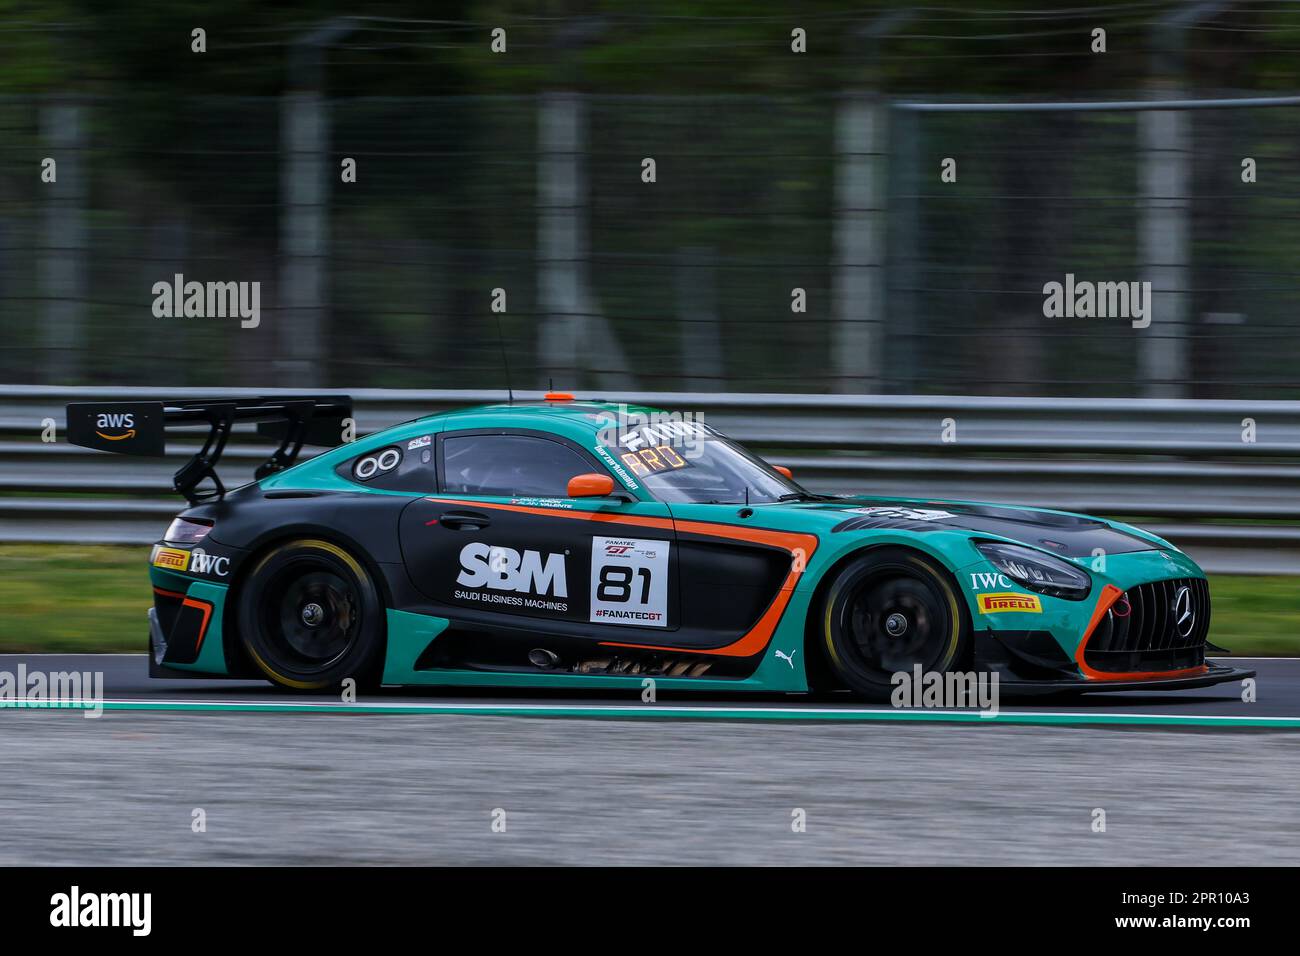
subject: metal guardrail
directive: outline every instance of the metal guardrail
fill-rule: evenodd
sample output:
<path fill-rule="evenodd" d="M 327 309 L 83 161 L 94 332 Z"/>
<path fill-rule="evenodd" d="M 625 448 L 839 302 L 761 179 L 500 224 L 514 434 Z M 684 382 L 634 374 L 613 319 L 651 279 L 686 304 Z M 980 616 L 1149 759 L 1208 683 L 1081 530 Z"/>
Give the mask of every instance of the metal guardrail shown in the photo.
<path fill-rule="evenodd" d="M 1300 402 L 1198 401 L 1166 399 L 1044 399 L 941 396 L 740 394 L 638 392 L 592 396 L 694 413 L 778 463 L 789 465 L 811 490 L 1015 502 L 1133 519 L 1177 542 L 1212 572 L 1300 573 Z M 167 460 L 121 458 L 63 442 L 63 406 L 67 401 L 249 394 L 247 389 L 60 388 L 0 386 L 0 541 L 149 542 L 183 503 L 169 491 L 171 474 L 188 455 L 178 441 Z M 504 390 L 349 390 L 354 399 L 359 436 L 425 414 L 507 398 Z M 264 438 L 252 444 L 249 429 L 237 429 L 221 469 L 230 487 L 248 479 L 268 451 Z M 59 441 L 41 442 L 42 421 L 57 422 Z M 540 399 L 540 392 L 516 392 L 516 399 Z M 259 394 L 290 395 L 294 390 L 262 389 Z M 1251 422 L 1254 441 L 1244 440 Z"/>

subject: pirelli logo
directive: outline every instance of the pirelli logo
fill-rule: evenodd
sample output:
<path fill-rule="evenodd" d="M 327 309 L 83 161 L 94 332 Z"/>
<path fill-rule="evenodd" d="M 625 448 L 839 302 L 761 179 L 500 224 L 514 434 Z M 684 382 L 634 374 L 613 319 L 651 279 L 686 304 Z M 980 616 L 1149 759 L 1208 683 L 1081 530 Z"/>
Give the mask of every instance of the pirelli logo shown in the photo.
<path fill-rule="evenodd" d="M 184 550 L 164 547 L 155 544 L 150 562 L 155 566 L 176 571 L 184 571 L 188 570 L 190 558 L 190 552 Z"/>
<path fill-rule="evenodd" d="M 1037 596 L 1006 592 L 999 593 L 982 593 L 977 595 L 979 610 L 981 614 L 989 614 L 1006 612 L 1041 613 L 1042 609 L 1040 600 Z"/>

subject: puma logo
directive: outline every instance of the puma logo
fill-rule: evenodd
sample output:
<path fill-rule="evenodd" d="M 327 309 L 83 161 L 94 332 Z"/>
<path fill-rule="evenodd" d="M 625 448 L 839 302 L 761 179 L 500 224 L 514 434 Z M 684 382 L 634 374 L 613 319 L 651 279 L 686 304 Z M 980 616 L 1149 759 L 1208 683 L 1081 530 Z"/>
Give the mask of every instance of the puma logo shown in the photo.
<path fill-rule="evenodd" d="M 775 656 L 779 659 L 784 659 L 790 666 L 792 670 L 794 666 L 793 657 L 797 653 L 797 649 L 793 651 L 788 655 L 778 649 L 775 652 Z"/>

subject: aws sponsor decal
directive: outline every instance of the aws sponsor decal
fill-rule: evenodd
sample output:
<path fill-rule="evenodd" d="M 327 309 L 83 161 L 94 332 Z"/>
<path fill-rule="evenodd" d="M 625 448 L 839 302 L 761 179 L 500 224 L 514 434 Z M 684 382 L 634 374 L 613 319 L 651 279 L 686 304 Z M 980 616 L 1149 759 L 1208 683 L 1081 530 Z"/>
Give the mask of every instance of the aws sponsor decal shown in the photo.
<path fill-rule="evenodd" d="M 154 545 L 151 562 L 154 566 L 172 571 L 220 577 L 228 576 L 230 568 L 230 557 L 209 554 L 199 547 L 191 551 Z"/>
<path fill-rule="evenodd" d="M 133 438 L 137 433 L 134 413 L 101 413 L 96 416 L 95 427 L 95 432 L 100 438 L 110 441 L 119 441 Z"/>
<path fill-rule="evenodd" d="M 533 550 L 519 551 L 511 548 L 472 541 L 463 547 L 460 553 L 461 570 L 456 579 L 461 588 L 477 590 L 454 590 L 456 599 L 483 603 L 567 613 L 568 606 L 567 599 L 566 555 L 559 553 L 543 553 Z"/>
<path fill-rule="evenodd" d="M 1018 593 L 1004 592 L 996 593 L 982 593 L 977 595 L 977 601 L 980 614 L 989 614 L 1009 612 L 1032 613 L 1042 613 L 1041 601 L 1037 596 Z"/>
<path fill-rule="evenodd" d="M 161 402 L 75 402 L 67 404 L 67 435 L 69 443 L 116 453 L 147 457 L 163 455 L 165 450 L 164 422 L 165 410 Z"/>

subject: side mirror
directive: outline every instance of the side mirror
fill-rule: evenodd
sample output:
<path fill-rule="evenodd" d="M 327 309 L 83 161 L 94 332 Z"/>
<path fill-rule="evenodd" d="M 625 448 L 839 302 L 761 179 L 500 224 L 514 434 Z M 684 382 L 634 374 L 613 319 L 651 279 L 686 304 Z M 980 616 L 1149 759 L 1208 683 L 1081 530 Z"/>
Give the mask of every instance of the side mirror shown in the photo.
<path fill-rule="evenodd" d="M 590 473 L 577 475 L 569 479 L 567 486 L 567 496 L 571 498 L 592 497 L 610 497 L 614 491 L 614 485 L 612 477 L 606 474 Z"/>
<path fill-rule="evenodd" d="M 773 465 L 772 467 L 787 478 L 793 480 L 792 470 L 785 466 L 777 465 Z"/>

